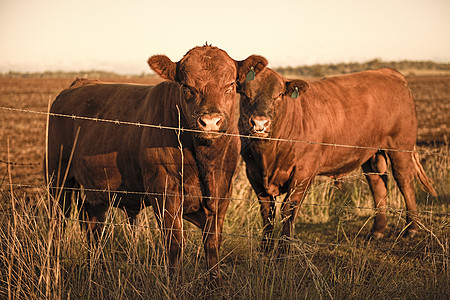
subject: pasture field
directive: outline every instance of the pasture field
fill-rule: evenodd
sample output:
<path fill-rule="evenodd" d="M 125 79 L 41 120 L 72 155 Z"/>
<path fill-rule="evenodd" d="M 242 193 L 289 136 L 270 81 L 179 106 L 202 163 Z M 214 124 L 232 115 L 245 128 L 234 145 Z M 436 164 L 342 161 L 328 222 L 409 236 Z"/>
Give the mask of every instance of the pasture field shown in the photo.
<path fill-rule="evenodd" d="M 377 241 L 366 241 L 375 212 L 368 187 L 361 172 L 354 172 L 343 178 L 340 190 L 327 179 L 320 178 L 316 180 L 302 206 L 297 222 L 290 252 L 282 256 L 264 253 L 258 248 L 261 237 L 261 221 L 258 202 L 245 176 L 244 166 L 242 162 L 234 184 L 233 198 L 226 216 L 221 253 L 221 267 L 224 277 L 224 285 L 218 288 L 208 282 L 200 231 L 186 222 L 186 248 L 183 255 L 183 275 L 176 281 L 169 277 L 162 238 L 151 208 L 142 211 L 135 226 L 128 225 L 122 211 L 115 209 L 110 210 L 102 237 L 97 247 L 89 249 L 85 234 L 81 232 L 75 214 L 65 221 L 65 231 L 59 240 L 54 238 L 61 232 L 60 223 L 51 217 L 50 197 L 46 188 L 43 173 L 43 161 L 45 153 L 46 112 L 49 104 L 63 88 L 69 86 L 73 79 L 61 78 L 0 78 L 0 299 L 209 299 L 213 298 L 246 299 L 450 299 L 449 256 L 450 214 L 450 152 L 448 140 L 450 136 L 450 76 L 412 76 L 407 79 L 415 99 L 419 124 L 418 147 L 424 168 L 434 183 L 439 197 L 428 196 L 416 185 L 416 191 L 421 228 L 420 235 L 409 240 L 400 236 L 406 224 L 403 199 L 390 177 L 388 200 L 388 228 L 384 239 Z M 116 81 L 153 84 L 161 80 L 151 77 L 135 77 Z"/>

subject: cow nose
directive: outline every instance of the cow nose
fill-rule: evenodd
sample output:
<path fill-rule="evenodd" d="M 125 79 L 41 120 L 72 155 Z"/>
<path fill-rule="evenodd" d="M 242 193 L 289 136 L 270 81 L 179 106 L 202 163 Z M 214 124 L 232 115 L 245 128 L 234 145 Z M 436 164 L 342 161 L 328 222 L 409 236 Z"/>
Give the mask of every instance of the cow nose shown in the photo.
<path fill-rule="evenodd" d="M 255 132 L 264 132 L 269 129 L 271 122 L 269 118 L 258 116 L 256 117 L 251 117 L 249 121 L 250 121 L 250 124 Z"/>
<path fill-rule="evenodd" d="M 201 130 L 210 131 L 219 131 L 220 128 L 223 122 L 223 117 L 218 114 L 206 114 L 199 117 L 198 116 L 197 122 L 198 126 Z"/>

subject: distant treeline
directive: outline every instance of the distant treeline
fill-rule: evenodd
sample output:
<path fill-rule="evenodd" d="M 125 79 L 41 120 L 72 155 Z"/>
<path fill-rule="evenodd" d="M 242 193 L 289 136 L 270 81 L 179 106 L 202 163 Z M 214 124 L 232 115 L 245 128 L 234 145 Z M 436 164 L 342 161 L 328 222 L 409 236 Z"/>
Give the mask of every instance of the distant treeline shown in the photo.
<path fill-rule="evenodd" d="M 127 78 L 136 77 L 151 77 L 156 75 L 142 73 L 139 75 L 126 75 L 118 74 L 113 72 L 94 70 L 87 71 L 78 71 L 74 72 L 60 71 L 31 72 L 20 72 L 12 71 L 5 73 L 0 73 L 0 78 L 73 78 L 77 77 L 82 78 L 101 79 Z"/>
<path fill-rule="evenodd" d="M 278 72 L 286 76 L 311 77 L 320 77 L 334 75 L 344 74 L 367 70 L 377 69 L 385 67 L 389 67 L 398 70 L 407 76 L 411 76 L 423 74 L 450 74 L 450 63 L 437 63 L 433 61 L 410 61 L 406 60 L 398 61 L 383 61 L 379 59 L 375 59 L 361 63 L 318 64 L 293 67 L 279 67 L 273 68 Z M 52 71 L 28 73 L 11 71 L 6 73 L 0 73 L 0 78 L 74 78 L 76 77 L 97 79 L 143 77 L 151 77 L 155 75 L 147 73 L 123 75 L 112 72 L 93 70 L 88 71 L 71 72 L 59 71 Z"/>
<path fill-rule="evenodd" d="M 320 77 L 325 76 L 344 74 L 387 67 L 395 69 L 407 76 L 412 76 L 419 73 L 436 74 L 450 74 L 450 63 L 437 63 L 433 61 L 410 61 L 406 60 L 398 61 L 383 61 L 378 59 L 374 59 L 363 63 L 349 63 L 327 64 L 318 64 L 306 66 L 290 67 L 282 67 L 274 68 L 276 71 L 286 76 Z"/>

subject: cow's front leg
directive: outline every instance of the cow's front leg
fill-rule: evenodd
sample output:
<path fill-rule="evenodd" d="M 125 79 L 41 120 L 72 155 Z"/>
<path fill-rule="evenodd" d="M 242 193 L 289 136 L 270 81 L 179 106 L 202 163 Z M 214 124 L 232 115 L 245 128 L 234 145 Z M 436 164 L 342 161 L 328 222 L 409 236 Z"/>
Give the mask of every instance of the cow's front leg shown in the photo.
<path fill-rule="evenodd" d="M 263 237 L 261 246 L 264 251 L 268 252 L 273 249 L 273 233 L 275 217 L 275 198 L 266 194 L 258 195 L 258 199 L 260 203 L 260 208 L 263 221 Z"/>
<path fill-rule="evenodd" d="M 166 247 L 168 255 L 170 272 L 173 274 L 179 275 L 181 271 L 180 260 L 183 250 L 184 243 L 183 242 L 183 237 L 182 220 L 181 215 L 171 212 L 166 211 L 164 217 L 163 226 L 164 226 L 163 230 L 165 238 Z"/>
<path fill-rule="evenodd" d="M 283 202 L 281 209 L 281 213 L 282 221 L 283 225 L 281 238 L 279 244 L 279 251 L 282 253 L 286 253 L 289 249 L 288 239 L 292 238 L 294 223 L 299 211 L 300 205 L 303 201 L 305 194 L 313 179 L 313 177 L 307 177 L 301 180 L 294 180 L 291 184 L 290 188 Z"/>
<path fill-rule="evenodd" d="M 181 274 L 181 268 L 180 264 L 184 244 L 183 237 L 182 214 L 181 204 L 178 197 L 166 196 L 165 198 L 151 199 L 152 205 L 163 235 L 167 254 L 169 271 L 170 276 L 175 277 L 178 279 Z"/>
<path fill-rule="evenodd" d="M 263 227 L 263 236 L 262 240 L 261 245 L 262 250 L 269 252 L 272 250 L 274 245 L 273 234 L 275 219 L 276 206 L 275 205 L 275 198 L 267 193 L 265 189 L 264 185 L 261 184 L 259 180 L 252 175 L 252 174 L 248 167 L 246 170 L 248 179 L 253 189 L 257 195 L 260 206 L 260 212 L 262 217 Z"/>
<path fill-rule="evenodd" d="M 211 279 L 213 279 L 218 286 L 222 285 L 222 277 L 220 272 L 219 263 L 219 253 L 222 237 L 223 224 L 226 210 L 228 206 L 229 200 L 225 199 L 221 199 L 219 200 L 215 200 L 220 202 L 213 211 L 207 211 L 207 214 L 205 226 L 203 230 L 203 240 L 207 265 L 208 271 L 209 269 Z"/>

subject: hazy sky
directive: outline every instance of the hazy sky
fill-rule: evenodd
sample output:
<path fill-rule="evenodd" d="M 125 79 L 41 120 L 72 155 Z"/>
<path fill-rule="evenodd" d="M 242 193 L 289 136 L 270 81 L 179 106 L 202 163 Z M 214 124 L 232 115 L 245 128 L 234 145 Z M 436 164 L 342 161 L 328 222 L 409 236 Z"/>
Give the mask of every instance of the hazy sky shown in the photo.
<path fill-rule="evenodd" d="M 230 56 L 238 60 L 244 59 L 251 54 L 265 55 L 271 67 L 336 62 L 365 61 L 376 58 L 387 60 L 435 60 L 441 62 L 450 62 L 450 0 L 378 0 L 374 1 L 356 0 L 274 0 L 268 1 L 230 0 L 226 1 L 196 0 L 183 1 L 167 0 L 148 1 L 140 0 L 0 0 L 0 73 L 9 71 L 80 70 L 99 69 L 124 73 L 150 72 L 145 60 L 153 54 L 166 54 L 174 61 L 178 61 L 191 47 L 203 45 L 206 41 L 227 51 Z"/>

